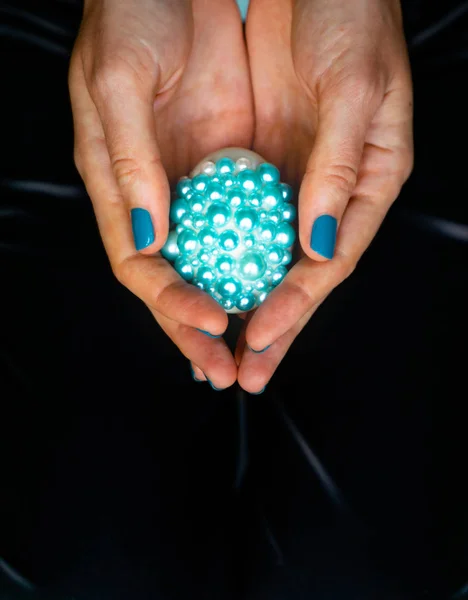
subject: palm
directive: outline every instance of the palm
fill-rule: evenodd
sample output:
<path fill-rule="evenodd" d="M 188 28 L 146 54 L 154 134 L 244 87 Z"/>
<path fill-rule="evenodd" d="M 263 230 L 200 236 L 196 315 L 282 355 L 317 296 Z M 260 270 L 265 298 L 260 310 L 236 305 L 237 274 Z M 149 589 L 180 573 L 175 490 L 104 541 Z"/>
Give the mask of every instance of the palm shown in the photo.
<path fill-rule="evenodd" d="M 156 111 L 157 135 L 163 161 L 171 181 L 180 176 L 187 174 L 195 164 L 207 154 L 222 147 L 233 146 L 250 147 L 252 140 L 254 116 L 249 72 L 239 13 L 234 0 L 193 0 L 194 22 L 193 42 L 188 61 L 178 82 L 170 92 L 167 99 Z"/>

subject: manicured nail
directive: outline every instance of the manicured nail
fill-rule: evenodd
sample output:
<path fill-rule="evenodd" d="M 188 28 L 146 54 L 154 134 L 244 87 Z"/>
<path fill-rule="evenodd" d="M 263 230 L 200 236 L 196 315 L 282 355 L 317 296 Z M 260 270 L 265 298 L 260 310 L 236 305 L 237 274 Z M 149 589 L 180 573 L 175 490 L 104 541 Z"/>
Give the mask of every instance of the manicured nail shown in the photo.
<path fill-rule="evenodd" d="M 138 208 L 131 209 L 131 220 L 135 246 L 137 251 L 144 249 L 154 242 L 155 239 L 154 230 L 150 213 L 146 209 Z"/>
<path fill-rule="evenodd" d="M 211 381 L 207 378 L 207 380 L 211 387 L 216 391 L 223 391 L 223 388 L 219 388 L 215 387 Z M 206 375 L 205 376 L 206 378 Z"/>
<path fill-rule="evenodd" d="M 328 259 L 333 259 L 336 240 L 337 224 L 337 219 L 330 215 L 325 214 L 318 217 L 315 221 L 312 229 L 310 245 L 311 249 Z"/>
<path fill-rule="evenodd" d="M 197 328 L 198 331 L 206 335 L 211 338 L 216 339 L 221 337 L 221 333 L 220 335 L 214 335 L 207 331 L 203 330 Z"/>
<path fill-rule="evenodd" d="M 255 350 L 252 348 L 247 344 L 248 348 L 253 352 L 257 354 L 262 353 L 263 353 L 271 347 L 271 344 L 267 346 L 261 350 Z"/>
<path fill-rule="evenodd" d="M 191 364 L 190 365 L 190 369 L 192 376 L 193 380 L 196 382 L 203 382 L 203 380 L 199 379 L 195 376 L 195 373 Z"/>
<path fill-rule="evenodd" d="M 265 385 L 260 391 L 251 393 L 251 395 L 259 395 L 263 393 L 265 391 L 266 387 Z"/>

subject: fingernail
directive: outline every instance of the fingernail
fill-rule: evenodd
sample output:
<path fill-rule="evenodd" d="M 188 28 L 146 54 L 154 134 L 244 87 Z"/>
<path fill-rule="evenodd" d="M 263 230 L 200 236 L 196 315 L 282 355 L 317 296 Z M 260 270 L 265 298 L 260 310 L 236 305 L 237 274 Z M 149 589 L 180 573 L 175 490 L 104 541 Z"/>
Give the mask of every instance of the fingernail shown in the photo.
<path fill-rule="evenodd" d="M 265 385 L 260 391 L 251 393 L 251 395 L 259 395 L 263 393 L 265 391 L 266 387 Z"/>
<path fill-rule="evenodd" d="M 250 344 L 247 344 L 248 348 L 253 352 L 257 354 L 263 353 L 271 347 L 271 344 L 267 346 L 261 350 L 255 350 L 248 345 Z"/>
<path fill-rule="evenodd" d="M 214 335 L 207 331 L 203 330 L 197 328 L 198 331 L 206 335 L 211 338 L 216 339 L 221 337 L 221 333 L 220 335 Z"/>
<path fill-rule="evenodd" d="M 154 242 L 155 239 L 154 230 L 150 213 L 146 209 L 138 208 L 131 209 L 131 220 L 135 246 L 137 251 L 144 249 Z"/>
<path fill-rule="evenodd" d="M 195 373 L 191 364 L 189 365 L 192 376 L 193 380 L 196 382 L 203 382 L 203 380 L 199 379 L 195 376 Z"/>
<path fill-rule="evenodd" d="M 207 380 L 211 387 L 216 391 L 223 391 L 223 388 L 219 388 L 215 387 L 211 381 L 207 378 Z M 205 376 L 206 378 L 206 375 Z"/>
<path fill-rule="evenodd" d="M 336 240 L 337 224 L 337 219 L 330 215 L 325 214 L 318 217 L 315 221 L 312 229 L 310 245 L 311 249 L 328 259 L 333 259 Z"/>

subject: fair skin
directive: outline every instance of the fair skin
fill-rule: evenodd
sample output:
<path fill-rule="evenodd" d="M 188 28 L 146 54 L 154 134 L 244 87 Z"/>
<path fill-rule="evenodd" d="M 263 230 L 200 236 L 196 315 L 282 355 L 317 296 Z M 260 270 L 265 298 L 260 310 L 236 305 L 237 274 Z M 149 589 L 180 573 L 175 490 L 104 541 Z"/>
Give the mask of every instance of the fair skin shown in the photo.
<path fill-rule="evenodd" d="M 123 5 L 106 0 L 89 0 L 70 68 L 70 86 L 75 123 L 77 164 L 92 200 L 103 240 L 117 278 L 148 305 L 157 321 L 190 361 L 199 380 L 206 374 L 217 388 L 226 388 L 237 379 L 245 390 L 258 393 L 268 382 L 296 336 L 330 292 L 351 273 L 374 236 L 412 168 L 412 96 L 410 75 L 397 0 L 252 0 L 246 25 L 247 57 L 239 16 L 233 0 L 133 0 Z M 218 305 L 200 290 L 181 281 L 168 264 L 156 254 L 166 239 L 168 223 L 169 185 L 211 150 L 234 145 L 250 147 L 280 168 L 284 179 L 299 188 L 299 236 L 301 257 L 284 281 L 254 314 L 249 314 L 233 359 L 222 339 L 211 339 L 197 331 L 196 327 L 216 334 L 224 332 L 228 320 Z M 310 249 L 310 233 L 316 216 L 330 213 L 339 221 L 335 257 L 330 261 Z M 137 205 L 150 210 L 156 230 L 156 242 L 138 254 L 134 249 L 128 209 Z M 272 346 L 262 354 L 253 353 L 244 343 L 257 350 Z"/>

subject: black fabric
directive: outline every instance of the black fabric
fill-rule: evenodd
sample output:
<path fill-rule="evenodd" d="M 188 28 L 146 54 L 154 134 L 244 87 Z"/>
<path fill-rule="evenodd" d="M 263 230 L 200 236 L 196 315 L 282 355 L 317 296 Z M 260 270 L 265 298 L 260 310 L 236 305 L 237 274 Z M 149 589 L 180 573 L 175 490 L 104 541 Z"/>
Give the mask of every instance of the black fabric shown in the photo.
<path fill-rule="evenodd" d="M 79 2 L 22 2 L 0 3 L 0 63 L 2 67 L 0 197 L 0 600 L 39 598 L 46 600 L 194 599 L 299 600 L 444 600 L 468 597 L 468 495 L 466 491 L 466 371 L 467 241 L 465 157 L 455 149 L 468 134 L 465 91 L 467 18 L 466 3 L 405 3 L 406 23 L 415 83 L 416 170 L 354 275 L 335 291 L 298 338 L 263 395 L 250 397 L 235 388 L 219 393 L 192 381 L 186 362 L 160 331 L 143 305 L 114 280 L 97 232 L 92 210 L 72 162 L 72 129 L 66 81 L 69 55 L 80 19 Z"/>

